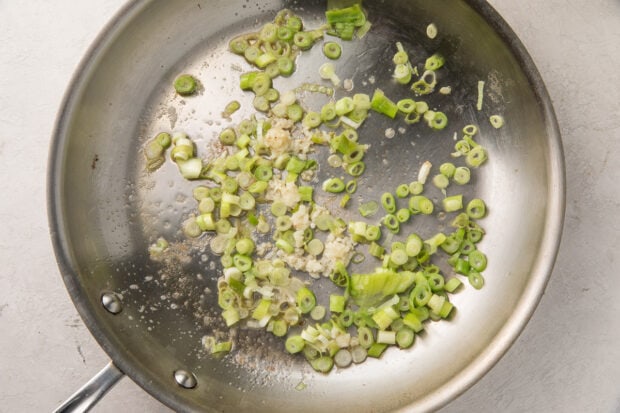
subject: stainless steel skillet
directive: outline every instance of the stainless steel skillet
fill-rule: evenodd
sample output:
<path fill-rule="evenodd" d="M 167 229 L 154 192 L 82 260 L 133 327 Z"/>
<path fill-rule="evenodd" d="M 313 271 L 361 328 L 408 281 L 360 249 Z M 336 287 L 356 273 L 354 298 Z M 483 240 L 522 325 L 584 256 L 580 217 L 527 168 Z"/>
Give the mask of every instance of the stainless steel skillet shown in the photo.
<path fill-rule="evenodd" d="M 176 1 L 138 1 L 127 4 L 99 37 L 75 75 L 60 112 L 50 154 L 48 190 L 51 233 L 64 281 L 86 324 L 113 361 L 102 377 L 119 378 L 119 369 L 176 411 L 310 411 L 346 408 L 351 411 L 432 410 L 450 401 L 483 375 L 509 347 L 527 322 L 544 290 L 559 244 L 564 208 L 564 184 L 561 142 L 551 104 L 536 68 L 516 36 L 490 6 L 482 1 L 378 1 L 365 3 L 373 28 L 365 40 L 344 44 L 344 53 L 336 67 L 342 77 L 353 78 L 356 91 L 370 93 L 377 85 L 391 94 L 390 59 L 396 39 L 407 43 L 422 56 L 440 50 L 448 59 L 447 71 L 440 81 L 453 87 L 454 94 L 430 102 L 458 118 L 440 135 L 415 126 L 387 141 L 383 135 L 388 123 L 375 116 L 362 133 L 374 146 L 361 186 L 363 197 L 376 196 L 397 183 L 410 181 L 423 161 L 443 162 L 453 145 L 451 133 L 471 121 L 481 125 L 480 141 L 489 149 L 490 159 L 465 194 L 484 197 L 491 211 L 484 223 L 487 234 L 482 246 L 490 259 L 484 290 L 467 290 L 454 297 L 459 312 L 451 322 L 432 324 L 410 351 L 389 351 L 380 359 L 327 375 L 316 374 L 301 360 L 284 354 L 281 342 L 256 332 L 240 331 L 234 354 L 218 360 L 203 353 L 200 338 L 217 324 L 213 290 L 218 261 L 199 243 L 184 243 L 179 224 L 195 206 L 188 195 L 195 184 L 184 182 L 170 164 L 154 174 L 145 174 L 140 146 L 158 130 L 185 130 L 205 152 L 209 141 L 226 124 L 219 113 L 232 96 L 251 106 L 237 88 L 239 58 L 226 52 L 227 41 L 236 34 L 256 28 L 285 6 L 298 12 L 309 27 L 320 25 L 325 7 L 323 2 Z M 295 77 L 277 84 L 284 90 L 305 81 L 318 81 L 319 49 L 301 57 Z M 200 79 L 205 89 L 194 99 L 180 99 L 171 92 L 170 83 L 179 72 L 191 72 Z M 148 260 L 147 248 L 160 234 L 178 242 L 176 261 L 163 265 Z M 483 112 L 475 110 L 477 80 L 486 80 L 487 90 Z M 503 113 L 507 124 L 496 132 L 486 121 L 489 115 Z M 434 41 L 424 37 L 424 28 L 433 21 L 441 33 Z M 421 232 L 437 228 L 438 222 L 420 221 Z M 305 390 L 295 389 L 303 381 Z"/>

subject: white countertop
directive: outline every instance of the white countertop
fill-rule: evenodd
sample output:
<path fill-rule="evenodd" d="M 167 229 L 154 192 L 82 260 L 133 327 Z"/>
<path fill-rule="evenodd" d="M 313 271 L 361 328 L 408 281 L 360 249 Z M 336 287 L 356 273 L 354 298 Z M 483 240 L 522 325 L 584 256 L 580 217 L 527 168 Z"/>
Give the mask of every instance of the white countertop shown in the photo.
<path fill-rule="evenodd" d="M 445 413 L 468 412 L 620 412 L 620 183 L 620 3 L 616 0 L 556 0 L 534 1 L 491 0 L 493 4 L 525 44 L 541 72 L 555 106 L 563 138 L 567 169 L 567 204 L 564 235 L 556 266 L 540 305 L 522 335 L 503 358 L 480 382 L 441 411 Z M 56 0 L 48 1 L 0 1 L 0 176 L 2 180 L 0 215 L 0 412 L 43 412 L 52 410 L 109 361 L 83 324 L 71 302 L 57 269 L 48 232 L 45 187 L 48 147 L 56 113 L 73 70 L 101 28 L 123 4 L 124 0 L 75 1 Z M 94 412 L 170 412 L 126 377 L 95 407 Z"/>

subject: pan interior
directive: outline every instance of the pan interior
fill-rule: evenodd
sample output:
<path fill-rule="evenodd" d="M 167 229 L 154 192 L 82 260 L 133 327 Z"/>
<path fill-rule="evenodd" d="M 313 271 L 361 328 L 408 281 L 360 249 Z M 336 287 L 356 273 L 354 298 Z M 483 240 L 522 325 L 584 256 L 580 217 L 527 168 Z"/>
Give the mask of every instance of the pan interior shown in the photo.
<path fill-rule="evenodd" d="M 160 131 L 184 131 L 196 141 L 199 152 L 206 155 L 220 130 L 231 124 L 220 116 L 224 105 L 235 98 L 243 104 L 233 122 L 251 114 L 251 97 L 238 90 L 238 76 L 250 66 L 226 50 L 230 37 L 258 28 L 285 6 L 298 12 L 310 28 L 322 24 L 324 2 L 174 1 L 137 2 L 127 7 L 102 36 L 77 77 L 61 116 L 52 159 L 51 200 L 57 213 L 52 219 L 66 282 L 81 313 L 102 345 L 129 375 L 157 397 L 177 410 L 236 411 L 309 411 L 346 407 L 351 411 L 384 411 L 402 408 L 438 407 L 474 381 L 504 350 L 524 324 L 545 283 L 556 250 L 548 250 L 548 237 L 558 237 L 559 195 L 562 189 L 557 137 L 543 90 L 537 90 L 523 60 L 471 3 L 463 1 L 430 2 L 421 0 L 369 2 L 366 6 L 373 30 L 362 40 L 343 43 L 343 56 L 335 63 L 340 77 L 353 79 L 355 92 L 371 94 L 379 86 L 394 99 L 406 97 L 407 91 L 390 80 L 395 41 L 403 41 L 417 61 L 439 51 L 448 58 L 439 83 L 453 87 L 452 95 L 430 97 L 428 103 L 449 115 L 452 123 L 442 132 L 433 132 L 421 124 L 407 126 L 392 139 L 385 139 L 385 130 L 395 124 L 375 114 L 360 131 L 361 140 L 371 144 L 365 172 L 349 210 L 356 211 L 359 199 L 375 199 L 388 188 L 414 180 L 423 161 L 430 160 L 434 164 L 450 161 L 454 133 L 468 123 L 480 124 L 479 141 L 489 149 L 490 161 L 475 174 L 473 185 L 458 191 L 485 199 L 491 212 L 483 223 L 487 234 L 480 247 L 489 258 L 485 287 L 480 292 L 468 287 L 451 299 L 459 310 L 451 322 L 431 323 L 409 351 L 390 349 L 382 358 L 324 375 L 315 373 L 301 358 L 286 355 L 282 342 L 263 332 L 236 331 L 237 345 L 231 355 L 217 359 L 201 351 L 201 337 L 207 334 L 226 334 L 219 321 L 215 281 L 220 270 L 218 258 L 208 251 L 208 236 L 188 242 L 179 229 L 196 204 L 190 193 L 196 183 L 184 181 L 170 161 L 154 174 L 144 174 L 142 143 Z M 318 82 L 318 66 L 325 61 L 318 46 L 300 56 L 294 77 L 274 81 L 279 90 L 291 89 L 303 82 Z M 179 98 L 170 86 L 180 72 L 193 73 L 204 86 L 197 97 Z M 148 259 L 147 247 L 161 236 L 173 243 L 174 259 L 159 264 Z M 114 316 L 99 305 L 102 292 L 113 291 L 122 296 L 123 311 Z M 173 381 L 173 371 L 180 368 L 192 371 L 198 379 L 197 389 L 183 390 Z M 414 229 L 427 237 L 448 223 L 431 218 L 417 220 Z M 477 81 L 486 81 L 484 110 L 476 111 Z M 487 121 L 491 114 L 501 114 L 507 119 L 504 128 L 495 131 Z M 429 40 L 424 31 L 430 22 L 439 27 L 439 39 Z M 328 279 L 317 288 L 324 295 L 331 289 Z M 319 201 L 328 205 L 334 201 L 326 196 Z M 328 175 L 324 168 L 318 178 Z"/>

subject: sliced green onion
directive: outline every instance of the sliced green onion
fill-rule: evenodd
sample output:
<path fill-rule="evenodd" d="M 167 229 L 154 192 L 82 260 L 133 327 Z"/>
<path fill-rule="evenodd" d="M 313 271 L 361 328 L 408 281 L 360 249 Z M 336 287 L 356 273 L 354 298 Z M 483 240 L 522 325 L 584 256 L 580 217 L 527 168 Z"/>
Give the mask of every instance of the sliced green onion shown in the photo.
<path fill-rule="evenodd" d="M 471 167 L 478 167 L 484 163 L 488 158 L 486 150 L 481 146 L 477 146 L 472 149 L 467 153 L 466 158 L 466 163 Z"/>
<path fill-rule="evenodd" d="M 401 64 L 405 64 L 409 62 L 409 57 L 407 53 L 404 49 L 401 42 L 396 42 L 396 46 L 398 51 L 394 54 L 393 59 L 393 63 L 397 65 Z"/>
<path fill-rule="evenodd" d="M 396 216 L 398 220 L 400 223 L 404 223 L 408 221 L 409 220 L 411 216 L 411 212 L 407 209 L 405 208 L 401 208 L 396 212 Z"/>
<path fill-rule="evenodd" d="M 368 356 L 371 357 L 375 358 L 379 358 L 387 348 L 389 344 L 378 343 L 374 343 L 368 350 Z"/>
<path fill-rule="evenodd" d="M 422 322 L 418 316 L 412 311 L 408 313 L 403 317 L 403 322 L 406 327 L 410 329 L 414 332 L 417 333 L 423 330 L 424 326 Z M 397 343 L 398 345 L 398 340 Z"/>
<path fill-rule="evenodd" d="M 277 230 L 277 231 L 284 232 L 288 230 L 292 227 L 292 221 L 290 217 L 286 215 L 283 215 L 276 218 L 275 226 Z"/>
<path fill-rule="evenodd" d="M 442 174 L 438 174 L 434 176 L 432 181 L 435 186 L 439 189 L 444 189 L 448 187 L 449 185 L 449 178 Z"/>
<path fill-rule="evenodd" d="M 286 213 L 287 209 L 287 207 L 285 203 L 280 201 L 276 201 L 271 204 L 271 213 L 275 216 L 277 217 L 282 216 Z"/>
<path fill-rule="evenodd" d="M 242 238 L 236 242 L 235 247 L 238 253 L 244 255 L 249 256 L 254 250 L 255 245 L 253 240 L 249 238 Z"/>
<path fill-rule="evenodd" d="M 445 212 L 454 212 L 459 210 L 463 208 L 463 196 L 461 195 L 455 195 L 453 196 L 447 197 L 443 199 L 443 207 Z M 443 177 L 446 179 L 448 178 Z"/>
<path fill-rule="evenodd" d="M 197 80 L 192 76 L 188 74 L 184 74 L 177 77 L 174 81 L 174 88 L 177 93 L 182 96 L 187 96 L 192 95 L 196 92 L 198 85 Z"/>
<path fill-rule="evenodd" d="M 199 186 L 195 188 L 194 187 L 193 194 L 194 198 L 198 201 L 200 202 L 205 199 L 209 199 L 211 203 L 214 203 L 213 199 L 209 198 L 210 189 L 207 187 L 203 186 Z M 207 212 L 212 212 L 210 211 L 204 211 Z M 200 210 L 200 205 L 199 208 Z"/>
<path fill-rule="evenodd" d="M 288 254 L 290 254 L 294 252 L 294 247 L 292 243 L 287 240 L 281 238 L 277 240 L 276 239 L 275 245 L 277 248 L 283 251 Z"/>
<path fill-rule="evenodd" d="M 357 180 L 353 179 L 353 180 L 347 182 L 345 186 L 345 189 L 347 193 L 351 194 L 355 193 L 355 192 L 357 188 Z"/>
<path fill-rule="evenodd" d="M 329 307 L 331 312 L 334 313 L 341 313 L 344 311 L 346 303 L 346 297 L 339 295 L 331 294 L 329 298 L 329 303 L 330 303 Z"/>
<path fill-rule="evenodd" d="M 154 139 L 163 149 L 166 149 L 170 147 L 172 142 L 171 140 L 171 136 L 169 133 L 163 132 L 158 134 L 157 134 Z"/>
<path fill-rule="evenodd" d="M 318 127 L 321 123 L 321 115 L 317 112 L 310 111 L 308 112 L 307 112 L 303 119 L 302 123 L 304 127 L 308 129 L 312 129 Z"/>
<path fill-rule="evenodd" d="M 360 204 L 359 209 L 360 214 L 364 217 L 372 216 L 373 215 L 378 211 L 379 205 L 377 202 L 373 201 L 369 201 L 364 203 Z"/>
<path fill-rule="evenodd" d="M 333 120 L 337 115 L 336 114 L 335 102 L 329 102 L 322 107 L 320 115 L 321 115 L 321 120 L 325 122 Z"/>
<path fill-rule="evenodd" d="M 471 271 L 468 276 L 468 280 L 470 284 L 471 285 L 476 289 L 481 289 L 484 285 L 484 281 L 483 275 L 476 271 Z"/>
<path fill-rule="evenodd" d="M 485 82 L 483 81 L 478 81 L 477 87 L 478 93 L 477 102 L 476 107 L 478 111 L 482 110 L 484 95 L 484 90 Z"/>
<path fill-rule="evenodd" d="M 341 55 L 342 50 L 341 47 L 338 43 L 329 41 L 331 42 L 326 42 L 323 46 L 323 52 L 326 57 L 330 59 L 338 59 Z"/>
<path fill-rule="evenodd" d="M 408 327 L 403 327 L 397 331 L 395 338 L 395 341 L 399 348 L 407 349 L 413 345 L 415 337 L 414 331 Z"/>
<path fill-rule="evenodd" d="M 294 60 L 288 57 L 283 56 L 283 57 L 278 58 L 276 62 L 279 73 L 283 76 L 290 76 L 295 70 L 295 64 Z"/>
<path fill-rule="evenodd" d="M 382 90 L 376 89 L 371 100 L 371 109 L 377 112 L 385 115 L 393 119 L 396 115 L 398 111 L 397 105 L 388 98 L 385 95 Z"/>
<path fill-rule="evenodd" d="M 419 307 L 426 305 L 430 299 L 432 294 L 429 286 L 422 284 L 417 284 L 413 289 L 410 294 L 410 308 Z"/>
<path fill-rule="evenodd" d="M 478 128 L 477 126 L 472 124 L 468 124 L 462 130 L 464 134 L 469 136 L 473 136 L 478 132 Z"/>
<path fill-rule="evenodd" d="M 250 257 L 239 254 L 235 254 L 233 258 L 233 260 L 234 266 L 242 272 L 248 271 L 252 266 L 252 260 Z"/>
<path fill-rule="evenodd" d="M 283 320 L 281 319 L 277 319 L 279 320 L 274 320 L 272 326 L 272 331 L 271 331 L 274 335 L 278 337 L 282 337 L 285 336 L 288 330 L 288 324 Z"/>
<path fill-rule="evenodd" d="M 460 258 L 458 258 L 454 266 L 454 270 L 456 273 L 464 275 L 468 275 L 470 271 L 470 265 L 468 261 Z"/>
<path fill-rule="evenodd" d="M 310 312 L 310 316 L 313 320 L 318 321 L 324 318 L 326 314 L 326 310 L 325 306 L 317 305 Z"/>
<path fill-rule="evenodd" d="M 421 238 L 416 234 L 411 234 L 408 238 L 405 247 L 406 254 L 410 257 L 415 257 L 421 253 L 423 246 L 423 242 Z"/>
<path fill-rule="evenodd" d="M 279 40 L 283 40 L 284 41 L 289 42 L 293 40 L 294 32 L 291 28 L 283 26 L 279 26 L 277 30 L 277 36 Z"/>
<path fill-rule="evenodd" d="M 421 195 L 412 196 L 409 201 L 409 207 L 410 211 L 414 214 L 422 213 L 423 214 L 428 215 L 432 214 L 433 210 L 434 210 L 434 206 L 431 200 L 426 197 Z"/>
<path fill-rule="evenodd" d="M 470 229 L 467 233 L 467 240 L 475 244 L 479 242 L 482 238 L 484 234 L 485 233 L 481 230 L 475 229 Z"/>
<path fill-rule="evenodd" d="M 404 198 L 408 196 L 410 192 L 409 189 L 409 185 L 405 184 L 402 184 L 397 187 L 395 192 L 396 196 L 400 198 Z"/>
<path fill-rule="evenodd" d="M 303 29 L 303 23 L 300 17 L 294 15 L 289 17 L 286 23 L 287 27 L 291 29 L 292 31 L 297 32 Z"/>
<path fill-rule="evenodd" d="M 436 130 L 440 130 L 444 129 L 447 125 L 448 123 L 448 119 L 446 115 L 442 112 L 430 112 L 430 111 L 426 113 L 432 113 L 432 117 L 429 116 L 429 119 L 427 120 L 428 124 L 432 129 Z"/>
<path fill-rule="evenodd" d="M 388 214 L 382 219 L 382 224 L 388 228 L 388 229 L 394 233 L 398 233 L 400 228 L 400 223 L 396 216 L 392 214 Z"/>
<path fill-rule="evenodd" d="M 411 195 L 418 195 L 422 193 L 424 189 L 424 184 L 418 181 L 415 181 L 409 184 L 409 191 Z"/>
<path fill-rule="evenodd" d="M 248 62 L 253 64 L 256 60 L 261 54 L 261 50 L 257 47 L 252 45 L 252 46 L 247 47 L 244 52 L 244 56 L 247 61 Z"/>
<path fill-rule="evenodd" d="M 243 55 L 245 51 L 249 46 L 249 44 L 245 36 L 240 36 L 233 38 L 229 43 L 229 50 L 234 53 L 237 54 Z"/>
<path fill-rule="evenodd" d="M 468 255 L 473 251 L 477 249 L 476 248 L 475 245 L 471 242 L 467 240 L 464 240 L 461 244 L 459 251 L 461 254 Z"/>
<path fill-rule="evenodd" d="M 439 169 L 440 173 L 448 178 L 452 178 L 454 175 L 456 168 L 456 166 L 452 163 L 443 163 L 440 167 Z"/>
<path fill-rule="evenodd" d="M 439 246 L 448 238 L 441 232 L 436 234 L 432 237 L 424 241 L 425 249 L 429 254 L 434 254 Z"/>
<path fill-rule="evenodd" d="M 235 142 L 237 138 L 235 131 L 231 128 L 226 128 L 228 129 L 225 129 L 220 133 L 219 138 L 220 142 L 225 145 L 233 145 Z"/>
<path fill-rule="evenodd" d="M 276 57 L 274 55 L 267 53 L 262 53 L 254 60 L 253 64 L 259 68 L 263 69 L 270 64 L 276 61 Z"/>
<path fill-rule="evenodd" d="M 176 161 L 177 165 L 182 176 L 186 179 L 191 180 L 199 178 L 203 167 L 201 158 L 192 158 L 187 160 L 180 160 Z"/>
<path fill-rule="evenodd" d="M 340 116 L 345 115 L 349 113 L 354 110 L 355 106 L 352 98 L 350 97 L 343 97 L 336 102 L 335 107 L 336 115 Z"/>
<path fill-rule="evenodd" d="M 364 172 L 365 168 L 365 163 L 362 161 L 357 161 L 347 165 L 346 170 L 348 174 L 355 177 L 359 176 Z"/>
<path fill-rule="evenodd" d="M 381 231 L 379 226 L 375 225 L 368 225 L 365 231 L 365 235 L 366 239 L 370 241 L 374 241 L 378 240 L 381 236 Z"/>
<path fill-rule="evenodd" d="M 474 199 L 469 202 L 467 206 L 466 211 L 469 217 L 473 219 L 479 219 L 483 218 L 486 214 L 486 205 L 482 199 Z"/>
<path fill-rule="evenodd" d="M 314 238 L 307 243 L 306 247 L 306 251 L 311 255 L 316 256 L 320 255 L 323 251 L 324 250 L 324 246 L 323 242 L 319 239 L 318 238 Z"/>
<path fill-rule="evenodd" d="M 332 63 L 326 62 L 328 63 L 325 63 L 319 67 L 319 74 L 321 78 L 325 80 L 329 80 L 336 86 L 340 85 L 340 80 L 338 76 L 336 75 L 334 66 Z"/>
<path fill-rule="evenodd" d="M 428 78 L 433 80 L 433 83 L 428 83 L 425 79 L 425 77 L 420 78 L 420 79 L 412 84 L 411 90 L 420 95 L 426 95 L 431 93 L 434 89 L 436 82 L 433 77 L 427 76 Z M 424 73 L 426 74 L 431 73 L 435 73 L 428 71 Z"/>
<path fill-rule="evenodd" d="M 309 32 L 305 32 L 301 31 L 294 34 L 293 41 L 296 46 L 302 50 L 307 50 L 313 46 L 314 40 L 313 35 Z"/>
<path fill-rule="evenodd" d="M 324 181 L 322 185 L 322 189 L 327 192 L 334 193 L 339 193 L 345 190 L 345 184 L 342 179 L 338 178 L 330 178 L 325 181 Z"/>
<path fill-rule="evenodd" d="M 394 213 L 396 210 L 396 202 L 393 195 L 388 192 L 386 192 L 382 194 L 381 199 L 381 204 L 384 210 L 389 213 Z"/>
<path fill-rule="evenodd" d="M 432 273 L 428 275 L 428 280 L 431 291 L 436 292 L 438 292 L 444 290 L 445 283 L 445 279 L 444 278 L 441 274 L 437 273 Z"/>
<path fill-rule="evenodd" d="M 391 345 L 396 344 L 396 332 L 394 331 L 379 330 L 377 333 L 377 338 L 376 342 L 380 344 L 387 344 Z"/>
<path fill-rule="evenodd" d="M 494 115 L 490 116 L 489 120 L 492 126 L 497 129 L 501 128 L 504 124 L 504 120 L 502 116 L 498 115 Z"/>
<path fill-rule="evenodd" d="M 277 33 L 278 27 L 276 24 L 272 23 L 266 23 L 261 29 L 259 32 L 259 39 L 263 41 L 263 42 L 270 43 L 275 42 L 277 39 Z"/>
<path fill-rule="evenodd" d="M 473 250 L 468 256 L 468 260 L 471 268 L 477 272 L 481 272 L 485 270 L 487 265 L 487 260 L 486 255 L 481 252 L 477 250 Z"/>
<path fill-rule="evenodd" d="M 313 198 L 313 187 L 309 186 L 299 186 L 298 188 L 298 192 L 300 196 L 300 200 L 304 202 L 312 202 Z"/>
<path fill-rule="evenodd" d="M 310 363 L 314 370 L 315 370 L 322 373 L 328 373 L 333 367 L 333 363 L 334 363 L 332 358 L 328 356 L 322 356 L 318 358 L 310 361 Z"/>
<path fill-rule="evenodd" d="M 395 249 L 397 250 L 393 250 L 390 254 L 390 260 L 394 265 L 399 266 L 403 265 L 407 262 L 409 258 L 407 255 L 406 251 L 401 249 Z"/>
<path fill-rule="evenodd" d="M 353 359 L 352 355 L 350 351 L 344 348 L 339 350 L 338 351 L 334 357 L 334 363 L 335 363 L 337 367 L 342 368 L 348 367 L 352 363 Z"/>
<path fill-rule="evenodd" d="M 462 238 L 457 237 L 455 233 L 454 233 L 450 235 L 446 238 L 446 239 L 441 245 L 441 247 L 445 252 L 449 254 L 453 254 L 459 250 L 462 242 Z"/>
<path fill-rule="evenodd" d="M 359 342 L 359 344 L 362 348 L 367 349 L 371 347 L 375 342 L 374 336 L 372 331 L 370 328 L 366 327 L 361 327 L 357 329 L 357 334 Z"/>
<path fill-rule="evenodd" d="M 408 64 L 397 64 L 395 68 L 393 73 L 393 77 L 398 83 L 403 84 L 408 84 L 411 80 L 412 75 L 410 67 Z"/>
<path fill-rule="evenodd" d="M 295 122 L 297 122 L 301 120 L 303 116 L 303 108 L 298 104 L 292 104 L 287 107 L 287 117 L 291 120 Z"/>
<path fill-rule="evenodd" d="M 457 167 L 455 170 L 454 177 L 453 175 L 454 182 L 460 185 L 464 185 L 468 183 L 470 181 L 470 177 L 471 175 L 470 170 L 466 167 Z"/>
<path fill-rule="evenodd" d="M 297 305 L 302 313 L 302 314 L 306 314 L 310 312 L 314 308 L 316 304 L 316 298 L 313 292 L 305 287 L 301 287 L 297 292 L 296 297 L 296 301 Z"/>
<path fill-rule="evenodd" d="M 427 37 L 430 39 L 435 39 L 436 35 L 437 37 L 438 31 L 436 25 L 433 23 L 432 23 L 427 26 L 426 31 Z"/>
<path fill-rule="evenodd" d="M 444 286 L 444 290 L 450 293 L 452 293 L 458 289 L 462 284 L 461 280 L 455 277 L 447 281 Z"/>
<path fill-rule="evenodd" d="M 251 87 L 252 91 L 258 96 L 261 96 L 267 93 L 271 89 L 272 85 L 272 80 L 267 74 L 263 73 L 258 73 L 254 78 Z"/>
<path fill-rule="evenodd" d="M 426 59 L 425 66 L 425 70 L 431 70 L 435 71 L 439 69 L 443 66 L 445 62 L 445 58 L 441 55 L 436 53 Z"/>
<path fill-rule="evenodd" d="M 416 103 L 413 99 L 405 98 L 407 99 L 398 100 L 397 105 L 398 110 L 405 114 L 410 114 L 416 110 Z"/>
<path fill-rule="evenodd" d="M 270 107 L 269 102 L 265 96 L 255 96 L 253 100 L 252 101 L 252 105 L 257 111 L 262 112 L 268 112 Z"/>

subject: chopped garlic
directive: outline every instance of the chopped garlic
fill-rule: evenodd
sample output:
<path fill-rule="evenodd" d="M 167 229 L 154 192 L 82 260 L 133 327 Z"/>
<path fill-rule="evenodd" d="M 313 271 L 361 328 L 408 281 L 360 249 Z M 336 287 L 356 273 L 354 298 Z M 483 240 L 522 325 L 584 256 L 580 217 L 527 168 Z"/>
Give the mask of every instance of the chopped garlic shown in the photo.
<path fill-rule="evenodd" d="M 354 247 L 353 242 L 348 236 L 337 236 L 331 233 L 327 237 L 324 250 L 323 255 L 320 261 L 324 267 L 323 275 L 328 277 L 334 269 L 335 265 L 338 261 L 342 262 L 347 267 L 352 256 Z"/>
<path fill-rule="evenodd" d="M 294 208 L 301 200 L 296 184 L 293 182 L 285 182 L 283 179 L 274 178 L 269 181 L 268 188 L 265 196 L 268 201 L 281 201 L 289 208 Z"/>
<path fill-rule="evenodd" d="M 262 139 L 264 144 L 271 150 L 272 155 L 277 156 L 288 152 L 291 145 L 291 135 L 290 130 L 294 124 L 291 120 L 275 118 L 271 128 L 267 132 Z"/>
<path fill-rule="evenodd" d="M 418 181 L 423 184 L 426 183 L 429 174 L 432 167 L 432 166 L 431 162 L 427 160 L 423 163 L 418 175 Z"/>
<path fill-rule="evenodd" d="M 302 249 L 303 249 L 304 243 L 304 231 L 302 230 L 297 230 L 293 232 L 293 238 L 295 242 L 295 248 Z"/>
<path fill-rule="evenodd" d="M 306 205 L 303 204 L 299 206 L 298 210 L 291 215 L 291 220 L 293 227 L 297 230 L 304 230 L 310 226 L 310 218 L 308 208 Z"/>

